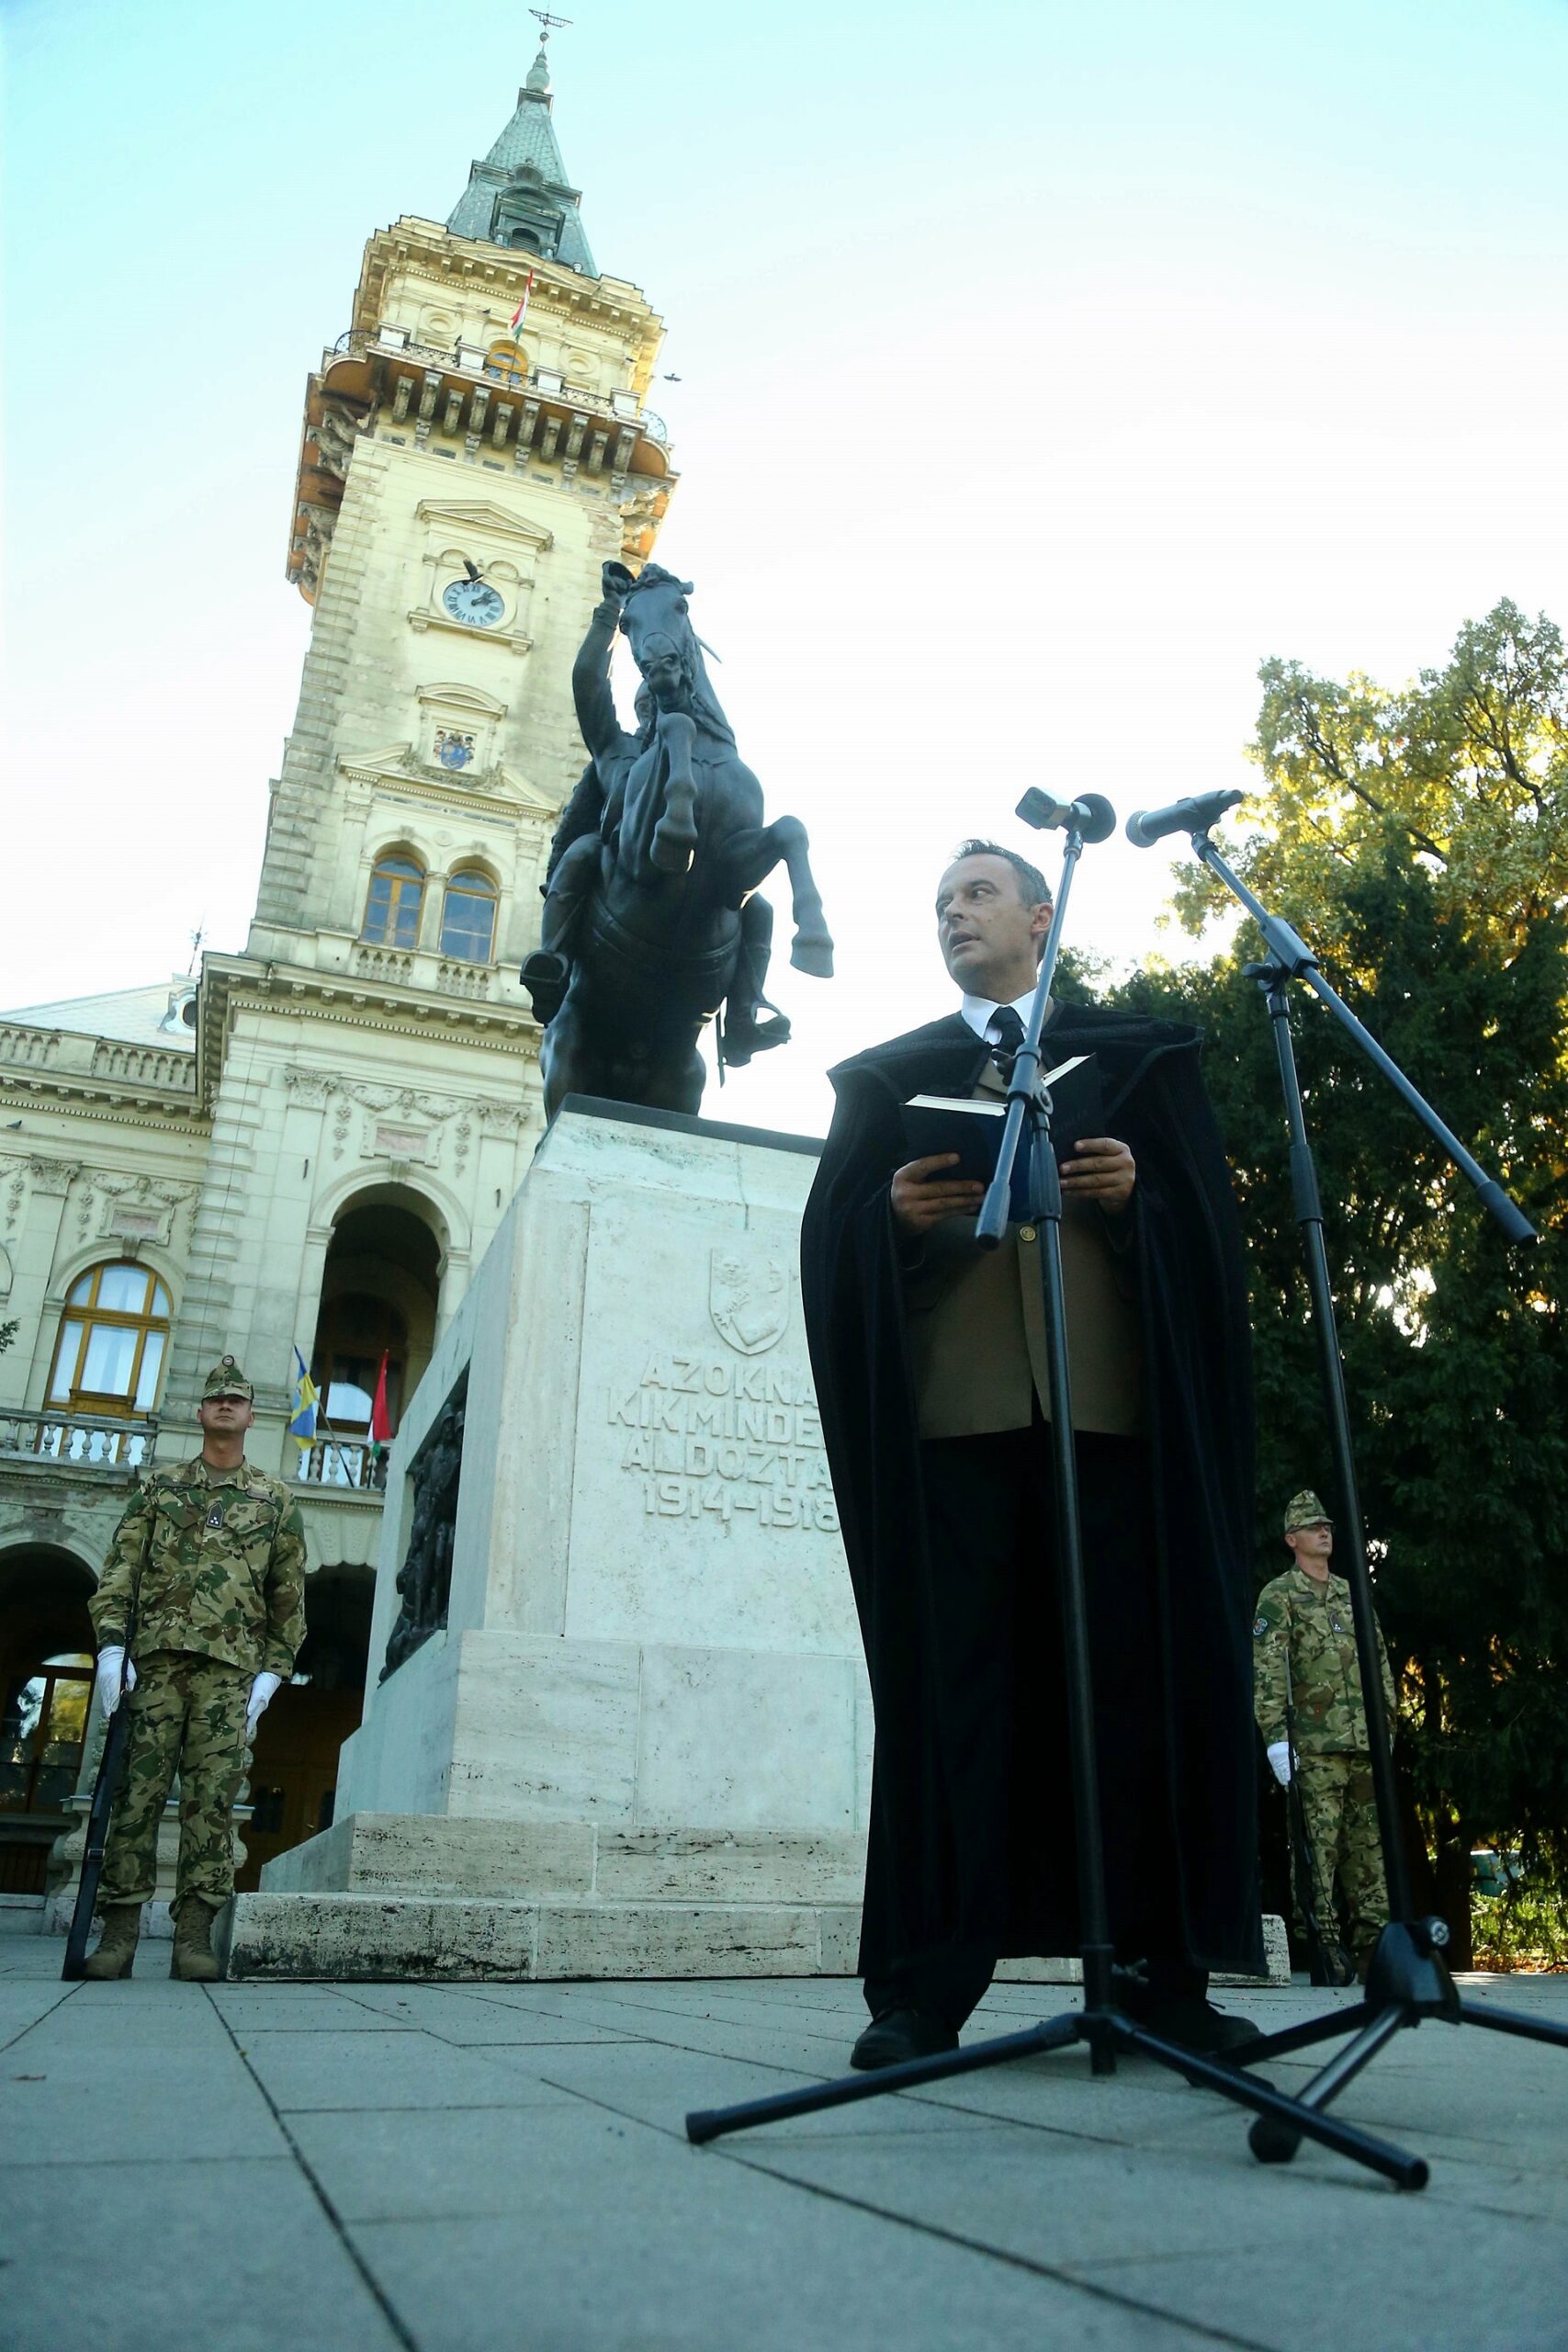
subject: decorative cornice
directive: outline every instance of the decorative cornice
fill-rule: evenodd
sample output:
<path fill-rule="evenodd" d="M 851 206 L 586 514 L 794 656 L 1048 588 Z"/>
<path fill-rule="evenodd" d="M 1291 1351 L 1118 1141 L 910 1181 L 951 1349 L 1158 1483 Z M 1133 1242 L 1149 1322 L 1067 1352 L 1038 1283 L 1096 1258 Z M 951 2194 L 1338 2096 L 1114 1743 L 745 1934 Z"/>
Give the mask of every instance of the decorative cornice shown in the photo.
<path fill-rule="evenodd" d="M 528 519 L 489 500 L 443 500 L 427 498 L 419 500 L 415 511 L 421 522 L 449 522 L 469 530 L 481 530 L 494 537 L 515 539 L 544 554 L 555 546 L 554 534 Z"/>
<path fill-rule="evenodd" d="M 525 1007 L 441 995 L 423 988 L 339 973 L 326 974 L 284 963 L 209 955 L 204 958 L 197 1046 L 203 1056 L 203 1089 L 209 1104 L 220 1081 L 231 998 L 239 994 L 259 1010 L 276 1010 L 292 1020 L 320 1022 L 335 1027 L 430 1040 L 440 1035 L 518 1061 L 536 1061 L 542 1033 Z M 379 1018 L 367 1010 L 374 1002 L 387 1017 Z"/>
<path fill-rule="evenodd" d="M 207 1111 L 199 1100 L 179 1101 L 140 1087 L 110 1088 L 85 1076 L 76 1080 L 56 1074 L 34 1075 L 0 1069 L 0 1100 L 10 1099 L 17 1108 L 32 1102 L 51 1117 L 75 1118 L 114 1116 L 124 1125 L 179 1136 L 207 1126 Z"/>
<path fill-rule="evenodd" d="M 503 794 L 449 784 L 411 762 L 407 766 L 385 754 L 369 759 L 338 759 L 338 770 L 345 782 L 407 799 L 421 800 L 442 808 L 502 820 L 514 826 L 525 820 L 553 821 L 560 808 L 500 766 L 481 772 L 486 777 L 500 776 L 505 788 Z"/>

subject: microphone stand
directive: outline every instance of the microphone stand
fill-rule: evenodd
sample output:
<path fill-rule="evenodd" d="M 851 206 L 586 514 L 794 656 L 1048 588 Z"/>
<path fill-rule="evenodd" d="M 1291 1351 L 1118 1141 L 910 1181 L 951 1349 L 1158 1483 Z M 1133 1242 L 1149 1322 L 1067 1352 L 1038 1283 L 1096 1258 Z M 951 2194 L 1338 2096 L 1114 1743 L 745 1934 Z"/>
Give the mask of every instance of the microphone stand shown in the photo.
<path fill-rule="evenodd" d="M 1258 922 L 1271 960 L 1246 967 L 1261 990 L 1269 1015 L 1286 1114 L 1293 1200 L 1304 1251 L 1321 1386 L 1341 1509 L 1359 1677 L 1371 1742 L 1370 1759 L 1391 1917 L 1376 1945 L 1361 2002 L 1246 2044 L 1229 2053 L 1237 2064 L 1250 2065 L 1346 2034 L 1348 2046 L 1312 2078 L 1300 2094 L 1300 2106 L 1320 2114 L 1397 2031 L 1431 2017 L 1568 2048 L 1568 2029 L 1460 1997 L 1444 1958 L 1450 1930 L 1441 1917 L 1413 1917 L 1407 1861 L 1399 1820 L 1376 1625 L 1355 1470 L 1348 1407 L 1324 1231 L 1323 1210 L 1292 1041 L 1287 987 L 1292 978 L 1304 981 L 1406 1102 L 1467 1179 L 1511 1243 L 1533 1243 L 1537 1232 L 1499 1182 L 1488 1175 L 1325 979 L 1314 954 L 1289 923 L 1270 912 L 1228 865 L 1208 835 L 1213 814 L 1189 836 L 1193 853 Z M 1253 2153 L 1263 2162 L 1287 2162 L 1299 2147 L 1300 2125 L 1261 2112 L 1248 2133 Z"/>
<path fill-rule="evenodd" d="M 1083 1974 L 1083 2006 L 1028 2029 L 946 2053 L 722 2109 L 689 2112 L 685 2120 L 688 2140 L 699 2144 L 730 2132 L 916 2087 L 982 2069 L 1087 2042 L 1094 2075 L 1112 2075 L 1117 2055 L 1141 2054 L 1253 2111 L 1261 2125 L 1292 2139 L 1310 2136 L 1407 2188 L 1425 2185 L 1426 2162 L 1299 2102 L 1217 2059 L 1168 2041 L 1127 2016 L 1113 2001 L 1111 1936 L 1106 1894 L 1102 1826 L 1093 1736 L 1094 1713 L 1060 1247 L 1061 1185 L 1051 1137 L 1052 1101 L 1039 1081 L 1042 1037 L 1073 877 L 1086 840 L 1102 840 L 1114 829 L 1114 812 L 1100 796 L 1085 796 L 1069 807 L 1043 804 L 1066 831 L 1063 869 L 1023 1038 L 1014 1061 L 997 1164 L 976 1226 L 980 1247 L 996 1249 L 1009 1223 L 1013 1168 L 1021 1151 L 1027 1152 L 1029 1216 L 1040 1241 L 1053 1455 L 1055 1521 L 1063 1624 Z M 1032 815 L 1028 797 L 1018 813 Z"/>

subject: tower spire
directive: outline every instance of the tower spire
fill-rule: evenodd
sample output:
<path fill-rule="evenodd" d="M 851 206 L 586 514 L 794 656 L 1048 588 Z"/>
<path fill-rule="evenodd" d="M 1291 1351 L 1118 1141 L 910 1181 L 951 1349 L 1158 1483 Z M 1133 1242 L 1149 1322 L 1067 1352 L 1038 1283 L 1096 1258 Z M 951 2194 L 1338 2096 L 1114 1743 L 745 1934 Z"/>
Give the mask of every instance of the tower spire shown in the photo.
<path fill-rule="evenodd" d="M 446 227 L 456 234 L 538 254 L 591 277 L 598 274 L 580 216 L 581 192 L 569 183 L 552 120 L 553 97 L 547 48 L 550 32 L 572 21 L 542 9 L 532 9 L 541 27 L 539 51 L 518 94 L 514 113 L 484 160 L 473 163 L 468 187 L 448 218 Z"/>

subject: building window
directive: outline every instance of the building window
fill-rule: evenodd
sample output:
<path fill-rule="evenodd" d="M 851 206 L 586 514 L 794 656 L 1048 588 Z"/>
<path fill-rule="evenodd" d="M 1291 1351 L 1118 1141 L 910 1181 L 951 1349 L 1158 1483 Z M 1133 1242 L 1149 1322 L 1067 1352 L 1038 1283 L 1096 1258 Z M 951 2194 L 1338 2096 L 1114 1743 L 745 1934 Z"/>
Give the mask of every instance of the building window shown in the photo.
<path fill-rule="evenodd" d="M 148 1414 L 153 1409 L 169 1329 L 170 1297 L 163 1283 L 146 1269 L 130 1261 L 98 1265 L 75 1282 L 68 1295 L 48 1392 L 48 1403 L 90 1413 L 124 1416 Z"/>
<path fill-rule="evenodd" d="M 489 347 L 484 365 L 485 374 L 513 387 L 522 387 L 527 382 L 528 362 L 524 349 L 513 341 L 499 341 Z"/>
<path fill-rule="evenodd" d="M 46 1658 L 10 1679 L 0 1700 L 0 1811 L 60 1813 L 75 1786 L 93 1684 L 94 1659 L 86 1654 L 63 1654 Z"/>
<path fill-rule="evenodd" d="M 489 963 L 492 954 L 497 898 L 495 886 L 482 871 L 468 870 L 453 874 L 446 888 L 443 907 L 440 946 L 444 956 L 477 963 Z"/>
<path fill-rule="evenodd" d="M 424 883 L 423 871 L 412 858 L 389 854 L 378 859 L 371 876 L 361 936 L 365 942 L 410 948 L 417 946 Z"/>

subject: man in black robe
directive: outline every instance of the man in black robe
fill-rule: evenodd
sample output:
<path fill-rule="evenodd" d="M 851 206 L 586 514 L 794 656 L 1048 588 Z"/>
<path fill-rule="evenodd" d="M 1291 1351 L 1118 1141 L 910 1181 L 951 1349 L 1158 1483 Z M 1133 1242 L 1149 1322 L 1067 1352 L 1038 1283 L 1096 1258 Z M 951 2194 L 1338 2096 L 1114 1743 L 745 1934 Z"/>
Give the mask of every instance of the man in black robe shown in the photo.
<path fill-rule="evenodd" d="M 1072 1953 L 1080 1943 L 1035 1229 L 1016 1223 L 994 1254 L 973 1245 L 981 1187 L 956 1178 L 954 1155 L 911 1160 L 899 1110 L 913 1095 L 999 1092 L 1023 1025 L 1051 910 L 1038 870 L 992 843 L 966 842 L 940 883 L 938 938 L 962 1011 L 856 1056 L 832 1071 L 838 1106 L 802 1227 L 803 1287 L 810 1347 L 875 1705 L 876 1741 L 860 1962 L 872 2017 L 852 2063 L 872 2067 L 951 2048 L 1002 1956 Z M 1057 1002 L 1043 1033 L 1043 1066 L 1094 1054 L 1111 1136 L 1083 1140 L 1063 1168 L 1063 1252 L 1109 1900 L 1122 2006 L 1165 2033 L 1209 2050 L 1246 2039 L 1252 2029 L 1206 2002 L 1209 1971 L 1262 1972 L 1250 1687 L 1252 1449 L 1248 1317 L 1239 1226 L 1216 1122 L 1200 1081 L 1198 1033 L 1172 1023 Z"/>

